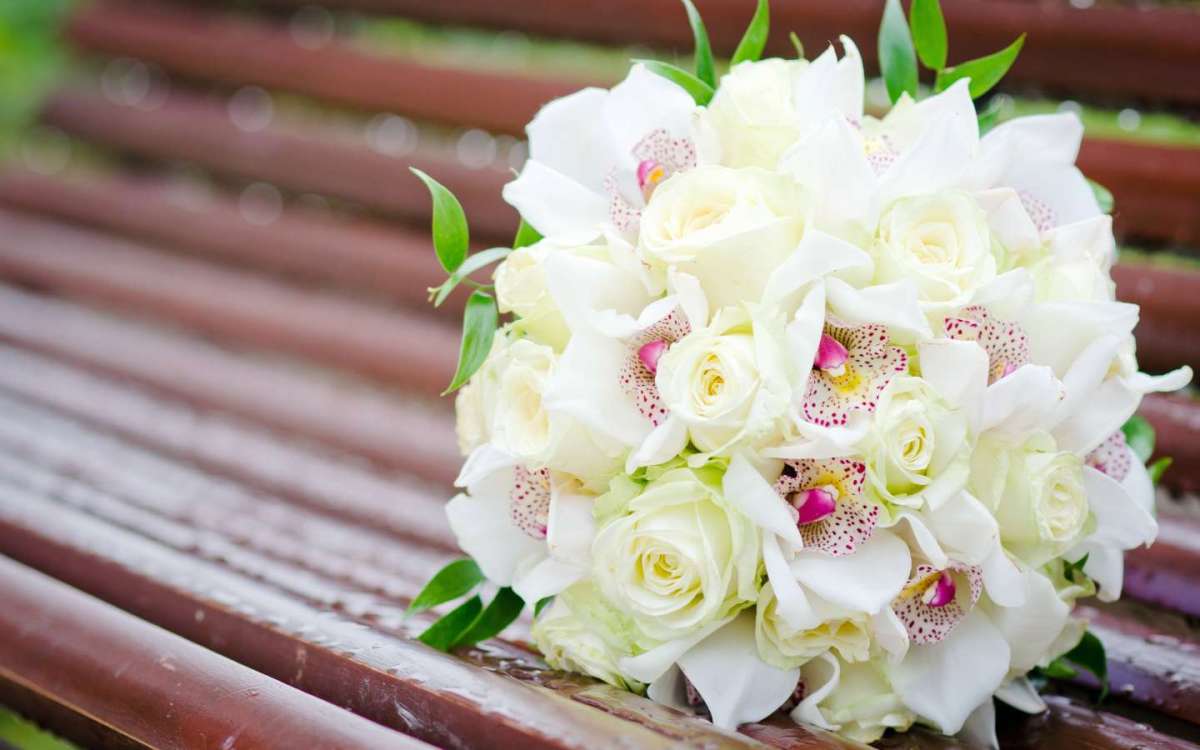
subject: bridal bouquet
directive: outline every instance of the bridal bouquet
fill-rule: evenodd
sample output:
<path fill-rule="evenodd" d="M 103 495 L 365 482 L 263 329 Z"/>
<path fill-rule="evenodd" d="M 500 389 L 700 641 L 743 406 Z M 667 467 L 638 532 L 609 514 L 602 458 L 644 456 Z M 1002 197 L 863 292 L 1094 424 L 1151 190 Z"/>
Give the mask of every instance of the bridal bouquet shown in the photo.
<path fill-rule="evenodd" d="M 457 388 L 457 432 L 466 461 L 446 513 L 466 558 L 440 572 L 412 605 L 415 611 L 469 595 L 421 637 L 445 650 L 489 637 L 534 606 L 533 642 L 552 666 L 589 675 L 734 727 L 776 712 L 865 742 L 916 723 L 994 743 L 992 696 L 1028 712 L 1044 708 L 1028 674 L 1068 675 L 1076 665 L 1104 675 L 1103 647 L 1070 612 L 1080 596 L 1114 600 L 1122 589 L 1122 552 L 1155 538 L 1152 474 L 1145 466 L 1148 425 L 1133 416 L 1144 393 L 1183 387 L 1189 370 L 1153 377 L 1138 372 L 1133 335 L 1138 307 L 1115 301 L 1110 272 L 1115 252 L 1107 194 L 1074 166 L 1083 128 L 1074 114 L 1024 117 L 994 127 L 973 105 L 1009 67 L 1023 40 L 993 55 L 947 68 L 946 32 L 937 0 L 915 0 L 909 19 L 896 0 L 886 5 L 878 48 L 892 107 L 882 118 L 864 112 L 864 68 L 849 38 L 810 59 L 763 59 L 768 9 L 763 0 L 726 73 L 718 77 L 702 21 L 686 1 L 696 40 L 695 73 L 659 62 L 638 62 L 612 90 L 589 88 L 545 105 L 528 127 L 530 160 L 502 194 L 524 219 L 514 246 L 470 253 L 463 209 L 444 187 L 420 173 L 434 196 L 434 248 L 450 276 L 435 298 L 470 283 Z M 933 94 L 919 99 L 917 59 L 936 73 Z M 487 604 L 473 590 L 486 580 L 500 589 Z M 472 277 L 495 261 L 494 285 Z"/>

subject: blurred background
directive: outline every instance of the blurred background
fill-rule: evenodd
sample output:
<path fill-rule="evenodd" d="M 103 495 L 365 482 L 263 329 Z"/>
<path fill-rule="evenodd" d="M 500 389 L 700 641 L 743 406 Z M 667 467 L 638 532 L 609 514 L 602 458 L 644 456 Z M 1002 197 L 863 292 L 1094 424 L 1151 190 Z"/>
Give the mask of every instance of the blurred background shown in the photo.
<path fill-rule="evenodd" d="M 297 545 L 329 554 L 330 578 L 344 577 L 335 561 L 387 547 L 404 561 L 385 576 L 387 592 L 418 585 L 454 548 L 439 511 L 459 464 L 450 399 L 438 399 L 456 360 L 461 295 L 434 311 L 426 291 L 444 280 L 429 245 L 429 194 L 407 169 L 417 165 L 451 188 L 465 205 L 476 247 L 509 244 L 518 222 L 499 192 L 527 157 L 522 128 L 542 103 L 588 84 L 611 85 L 637 56 L 687 61 L 692 38 L 678 0 L 128 0 L 0 0 L 0 488 L 59 488 L 22 496 L 0 493 L 0 553 L 30 563 L 60 514 L 126 530 L 187 555 L 224 562 L 224 552 L 188 537 L 196 528 L 285 560 Z M 1077 111 L 1087 128 L 1079 166 L 1113 193 L 1121 259 L 1114 273 L 1121 298 L 1142 304 L 1138 357 L 1151 372 L 1200 363 L 1200 7 L 1189 0 L 944 0 L 952 64 L 1001 49 L 1023 31 L 1030 35 L 1013 71 L 985 104 L 1003 119 L 1038 112 Z M 1158 453 L 1176 457 L 1160 503 L 1181 519 L 1141 564 L 1149 576 L 1133 596 L 1200 617 L 1200 582 L 1162 594 L 1151 581 L 1156 566 L 1195 571 L 1200 526 L 1187 525 L 1200 484 L 1200 404 L 1186 394 L 1148 399 L 1142 413 L 1159 429 Z M 792 55 L 791 30 L 812 57 L 843 32 L 854 38 L 872 69 L 882 0 L 774 0 L 769 54 Z M 731 53 L 753 11 L 754 0 L 696 0 L 719 56 Z M 126 484 L 130 476 L 195 493 L 237 481 L 286 499 L 243 498 L 201 507 Z M 283 505 L 344 525 L 308 537 L 291 526 Z M 118 487 L 122 506 L 65 487 Z M 887 99 L 877 80 L 869 88 L 869 105 L 881 111 Z M 17 721 L 0 712 L 0 738 L 16 736 Z M 1192 702 L 1165 711 L 1186 724 Z M 256 536 L 238 536 L 252 516 Z M 324 568 L 298 552 L 306 570 Z"/>

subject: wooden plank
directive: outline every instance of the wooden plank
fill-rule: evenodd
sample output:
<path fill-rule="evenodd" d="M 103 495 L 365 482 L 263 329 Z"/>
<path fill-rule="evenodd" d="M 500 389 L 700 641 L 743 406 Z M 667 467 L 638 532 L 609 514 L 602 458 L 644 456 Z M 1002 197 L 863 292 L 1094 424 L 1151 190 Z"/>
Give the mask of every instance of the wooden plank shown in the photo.
<path fill-rule="evenodd" d="M 148 4 L 135 5 L 108 1 L 83 8 L 71 18 L 66 32 L 71 41 L 85 51 L 153 62 L 179 75 L 235 85 L 254 85 L 293 92 L 369 111 L 398 112 L 420 119 L 482 128 L 493 132 L 520 134 L 529 118 L 544 103 L 580 88 L 580 82 L 424 64 L 412 58 L 371 54 L 340 42 L 332 42 L 315 49 L 303 45 L 282 26 L 255 22 L 247 17 L 208 13 L 168 5 Z"/>
<path fill-rule="evenodd" d="M 332 380 L 298 368 L 247 360 L 200 341 L 122 321 L 72 305 L 0 286 L 0 340 L 77 363 L 182 400 L 194 408 L 223 411 L 354 454 L 387 469 L 400 470 L 448 485 L 457 474 L 460 463 L 452 427 L 444 412 L 438 413 L 375 388 L 343 379 Z"/>
<path fill-rule="evenodd" d="M 1 556 L 0 561 L 0 658 L 0 694 L 6 693 L 5 686 L 16 686 L 21 694 L 35 694 L 41 703 L 68 708 L 123 739 L 149 747 L 208 748 L 236 746 L 240 748 L 298 747 L 419 749 L 431 746 L 380 726 L 220 656 Z"/>
<path fill-rule="evenodd" d="M 287 500 L 291 503 L 343 521 L 453 551 L 458 547 L 445 521 L 442 505 L 452 492 L 441 485 L 431 485 L 410 474 L 375 469 L 353 456 L 331 452 L 297 437 L 272 432 L 231 415 L 195 408 L 28 352 L 0 345 L 0 391 L 23 401 L 43 405 L 137 444 Z"/>
<path fill-rule="evenodd" d="M 1133 550 L 1126 554 L 1125 569 L 1124 595 L 1195 617 L 1200 617 L 1200 524 L 1194 518 L 1180 514 L 1161 513 L 1159 519 L 1159 535 L 1152 547 Z M 1186 459 L 1175 479 L 1186 483 L 1193 481 L 1196 475 L 1195 464 Z M 1183 447 L 1160 443 L 1160 450 L 1171 453 Z M 1161 404 L 1155 400 L 1148 405 L 1156 410 Z M 1161 433 L 1159 438 L 1174 437 L 1171 433 Z M 1193 420 L 1197 410 L 1192 406 L 1190 412 Z M 1194 444 L 1196 437 L 1192 434 L 1189 445 Z"/>
<path fill-rule="evenodd" d="M 427 289 L 443 282 L 447 276 L 436 261 L 428 233 L 367 219 L 348 219 L 291 205 L 269 224 L 248 220 L 236 198 L 221 190 L 201 192 L 158 177 L 123 175 L 55 178 L 20 169 L 0 174 L 0 202 L 27 212 L 50 215 L 175 250 L 179 249 L 233 265 L 285 276 L 308 285 L 329 285 L 370 293 L 409 307 L 431 310 Z M 455 293 L 441 310 L 453 314 L 465 302 L 466 293 Z"/>
<path fill-rule="evenodd" d="M 144 59 L 185 75 L 235 84 L 260 84 L 332 101 L 347 102 L 369 110 L 379 109 L 518 135 L 542 104 L 595 81 L 549 81 L 536 77 L 503 76 L 479 70 L 441 68 L 409 70 L 410 63 L 400 58 L 367 55 L 335 41 L 317 50 L 305 49 L 283 28 L 232 16 L 103 2 L 83 10 L 72 23 L 73 38 L 88 50 Z M 1116 229 L 1122 237 L 1185 244 L 1200 244 L 1200 215 L 1191 209 L 1200 199 L 1200 149 L 1146 145 L 1114 140 L 1087 139 L 1081 152 L 1078 165 L 1091 177 L 1112 189 L 1117 202 Z M 680 11 L 679 26 L 684 33 L 688 29 Z M 512 9 L 522 3 L 507 3 L 497 7 Z M 875 46 L 863 43 L 864 53 Z"/>
<path fill-rule="evenodd" d="M 1157 435 L 1156 455 L 1174 457 L 1174 463 L 1167 473 L 1164 482 L 1172 488 L 1185 493 L 1200 493 L 1200 401 L 1186 394 L 1155 394 L 1143 399 L 1140 413 L 1154 425 Z"/>
<path fill-rule="evenodd" d="M 1200 63 L 1200 51 L 1193 41 L 1200 36 L 1200 16 L 1188 8 L 1158 5 L 1147 8 L 1114 5 L 1077 8 L 1065 2 L 999 2 L 995 0 L 959 0 L 945 4 L 944 13 L 952 38 L 952 63 L 995 52 L 1012 42 L 1022 32 L 1030 36 L 1008 79 L 1009 84 L 1035 85 L 1067 95 L 1084 93 L 1189 103 L 1200 102 L 1200 81 L 1190 74 Z M 669 0 L 610 0 L 600 13 L 586 0 L 560 0 L 551 3 L 523 0 L 498 3 L 491 0 L 325 0 L 323 5 L 399 15 L 438 24 L 474 25 L 623 45 L 640 43 L 682 51 L 691 50 L 691 35 L 682 6 Z M 877 0 L 808 0 L 773 4 L 767 53 L 784 57 L 795 54 L 787 35 L 794 30 L 811 55 L 844 33 L 856 41 L 866 61 L 874 66 L 881 7 Z M 731 55 L 753 11 L 750 0 L 696 0 L 718 54 Z M 297 7 L 303 0 L 258 0 L 260 5 Z"/>
<path fill-rule="evenodd" d="M 154 319 L 180 324 L 229 343 L 283 352 L 436 396 L 450 379 L 457 357 L 456 330 L 425 316 L 417 316 L 360 302 L 343 296 L 310 294 L 265 278 L 181 257 L 172 257 L 139 245 L 0 209 L 0 276 Z"/>
<path fill-rule="evenodd" d="M 1104 643 L 1108 661 L 1108 673 L 1113 694 L 1137 704 L 1200 725 L 1200 633 L 1181 616 L 1128 601 L 1111 604 L 1086 603 L 1075 612 L 1090 621 L 1089 628 Z M 1200 564 L 1200 557 L 1194 557 L 1191 564 Z M 1089 679 L 1085 684 L 1094 685 Z"/>
<path fill-rule="evenodd" d="M 500 190 L 512 175 L 499 169 L 470 169 L 443 157 L 416 152 L 397 159 L 374 151 L 352 137 L 358 134 L 310 127 L 275 127 L 253 132 L 237 128 L 221 100 L 173 91 L 152 111 L 114 103 L 96 93 L 61 92 L 47 99 L 42 120 L 74 135 L 143 156 L 176 162 L 193 162 L 218 172 L 251 180 L 265 181 L 294 190 L 344 198 L 373 210 L 424 222 L 430 210 L 427 189 L 406 170 L 411 165 L 424 170 L 455 191 L 476 230 L 485 236 L 511 238 L 517 226 L 517 213 L 499 200 Z"/>

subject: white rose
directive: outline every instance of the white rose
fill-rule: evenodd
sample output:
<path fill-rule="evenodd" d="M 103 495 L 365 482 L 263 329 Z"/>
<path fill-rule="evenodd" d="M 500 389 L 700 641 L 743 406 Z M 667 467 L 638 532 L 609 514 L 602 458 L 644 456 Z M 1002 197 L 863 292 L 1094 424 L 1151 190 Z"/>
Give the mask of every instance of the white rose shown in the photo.
<path fill-rule="evenodd" d="M 811 700 L 805 702 L 791 715 L 799 720 L 806 720 L 831 729 L 844 737 L 864 743 L 874 743 L 889 729 L 906 731 L 916 720 L 915 714 L 906 708 L 892 687 L 879 659 L 853 663 L 836 660 L 838 674 L 834 678 L 834 657 L 826 656 L 809 662 L 802 667 L 801 680 L 807 694 L 813 694 L 824 688 L 832 680 L 836 680 L 833 689 L 813 705 Z"/>
<path fill-rule="evenodd" d="M 566 671 L 586 674 L 623 689 L 639 691 L 645 686 L 622 674 L 619 668 L 619 659 L 630 654 L 618 652 L 603 636 L 597 621 L 577 615 L 568 604 L 570 592 L 565 592 L 537 617 L 531 630 L 532 640 L 545 659 L 552 667 Z"/>
<path fill-rule="evenodd" d="M 720 451 L 744 435 L 761 437 L 784 415 L 790 400 L 790 385 L 785 365 L 783 324 L 761 312 L 756 319 L 742 308 L 726 308 L 719 313 L 708 327 L 693 331 L 669 347 L 658 363 L 655 381 L 660 395 L 672 415 L 681 419 L 687 425 L 692 442 L 703 451 Z"/>
<path fill-rule="evenodd" d="M 1083 461 L 1073 453 L 1057 451 L 1054 439 L 1047 433 L 1038 433 L 1019 444 L 1010 444 L 993 437 L 982 438 L 972 458 L 970 489 L 996 516 L 1004 546 L 1032 566 L 1040 565 L 1070 548 L 1083 535 L 1089 516 L 1089 505 L 1083 482 Z"/>
<path fill-rule="evenodd" d="M 965 484 L 969 470 L 970 446 L 966 416 L 960 409 L 953 408 L 921 377 L 902 376 L 894 379 L 880 395 L 868 435 L 863 445 L 869 484 L 880 498 L 898 505 L 918 507 L 925 503 L 938 505 Z"/>
<path fill-rule="evenodd" d="M 969 194 L 953 191 L 899 199 L 892 204 L 880 220 L 875 248 L 877 282 L 886 283 L 910 279 L 915 283 L 922 306 L 932 315 L 942 314 L 970 303 L 975 290 L 996 278 L 998 264 L 986 214 Z"/>
<path fill-rule="evenodd" d="M 547 467 L 577 477 L 589 491 L 601 491 L 620 469 L 623 447 L 584 427 L 569 415 L 548 409 L 544 401 L 547 385 L 557 366 L 557 356 L 551 347 L 521 337 L 506 344 L 498 344 L 482 371 L 486 373 L 480 384 L 485 393 L 479 395 L 492 411 L 489 434 L 496 447 L 529 467 Z"/>
<path fill-rule="evenodd" d="M 735 169 L 718 166 L 703 166 L 671 177 L 655 191 L 641 217 L 638 247 L 644 259 L 654 267 L 679 269 L 698 278 L 713 310 L 740 302 L 758 302 L 772 273 L 798 248 L 804 229 L 805 198 L 800 188 L 788 178 L 755 168 Z"/>
<path fill-rule="evenodd" d="M 610 518 L 598 531 L 592 546 L 593 579 L 617 609 L 628 614 L 649 640 L 639 645 L 647 647 L 691 634 L 756 602 L 760 553 L 755 524 L 732 508 L 721 495 L 721 471 L 710 466 L 699 469 L 683 468 L 670 469 L 640 490 L 616 516 Z M 597 502 L 603 508 L 604 497 Z"/>
<path fill-rule="evenodd" d="M 722 164 L 733 167 L 754 166 L 774 170 L 780 157 L 801 135 L 801 124 L 793 99 L 794 80 L 810 65 L 807 60 L 770 59 L 738 64 L 722 77 L 714 97 L 698 116 L 698 131 Z"/>
<path fill-rule="evenodd" d="M 547 287 L 544 263 L 548 254 L 555 250 L 544 240 L 534 245 L 517 249 L 507 256 L 497 268 L 494 277 L 498 308 L 501 313 L 514 313 L 518 318 L 513 327 L 538 342 L 561 350 L 569 338 L 569 330 Z"/>
<path fill-rule="evenodd" d="M 777 613 L 777 600 L 769 582 L 760 591 L 756 612 L 756 639 L 759 653 L 765 662 L 781 669 L 790 669 L 801 665 L 832 648 L 846 661 L 861 661 L 869 658 L 870 642 L 867 617 L 841 610 L 810 593 L 808 601 L 822 621 L 817 627 L 806 630 L 795 630 Z"/>

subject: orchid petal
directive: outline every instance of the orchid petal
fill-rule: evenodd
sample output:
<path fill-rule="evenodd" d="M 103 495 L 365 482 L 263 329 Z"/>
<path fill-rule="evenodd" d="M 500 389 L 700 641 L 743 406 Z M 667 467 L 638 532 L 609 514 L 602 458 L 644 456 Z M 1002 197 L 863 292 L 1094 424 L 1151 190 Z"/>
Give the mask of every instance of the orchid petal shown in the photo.
<path fill-rule="evenodd" d="M 996 714 L 994 702 L 990 698 L 978 706 L 968 717 L 956 737 L 968 746 L 977 750 L 999 750 L 999 743 L 996 733 Z"/>
<path fill-rule="evenodd" d="M 945 734 L 956 734 L 973 710 L 990 698 L 1008 673 L 1009 647 L 1002 635 L 982 612 L 976 609 L 968 614 L 946 638 L 934 644 L 912 646 L 904 659 L 891 668 L 892 685 L 907 708 L 931 722 Z"/>
<path fill-rule="evenodd" d="M 796 548 L 803 546 L 795 519 L 788 506 L 767 481 L 750 463 L 743 454 L 737 453 L 731 460 L 723 480 L 724 496 L 732 506 L 760 527 L 777 535 Z"/>
<path fill-rule="evenodd" d="M 503 199 L 515 208 L 525 220 L 544 236 L 568 236 L 583 241 L 600 235 L 602 226 L 609 218 L 609 202 L 602 192 L 586 187 L 573 179 L 538 161 L 529 160 L 516 179 L 506 184 L 502 191 Z"/>
<path fill-rule="evenodd" d="M 799 668 L 783 670 L 769 665 L 759 657 L 755 637 L 755 622 L 752 614 L 745 612 L 695 646 L 679 659 L 679 667 L 704 699 L 715 725 L 731 730 L 743 723 L 759 721 L 777 710 L 794 692 L 800 676 Z"/>
<path fill-rule="evenodd" d="M 709 624 L 685 637 L 666 642 L 636 656 L 622 657 L 619 661 L 620 672 L 638 681 L 649 684 L 654 682 L 676 663 L 690 649 L 729 622 L 728 618 Z"/>
<path fill-rule="evenodd" d="M 532 568 L 546 556 L 545 542 L 535 539 L 516 527 L 511 520 L 507 495 L 503 497 L 475 497 L 460 493 L 447 503 L 446 512 L 449 523 L 461 549 L 478 563 L 488 580 L 502 586 L 510 585 L 519 571 Z"/>
<path fill-rule="evenodd" d="M 846 323 L 859 325 L 880 324 L 888 326 L 896 337 L 916 341 L 932 338 L 932 332 L 928 321 L 919 304 L 916 286 L 911 280 L 902 280 L 894 283 L 877 285 L 858 289 L 835 277 L 831 277 L 826 280 L 828 304 L 835 316 Z"/>
<path fill-rule="evenodd" d="M 820 623 L 820 618 L 815 612 L 806 595 L 784 557 L 777 536 L 767 531 L 763 531 L 763 555 L 764 563 L 776 600 L 776 610 L 788 625 L 798 631 L 817 627 Z"/>
<path fill-rule="evenodd" d="M 1010 656 L 1010 670 L 1023 674 L 1039 664 L 1066 624 L 1071 608 L 1060 599 L 1051 581 L 1045 576 L 1032 569 L 1027 569 L 1022 574 L 1022 583 L 1025 591 L 1024 604 L 1018 607 L 988 607 L 991 621 L 1008 643 Z"/>
<path fill-rule="evenodd" d="M 831 603 L 853 612 L 873 614 L 887 606 L 899 593 L 907 580 L 911 565 L 911 558 L 907 545 L 892 533 L 879 530 L 852 554 L 840 557 L 833 557 L 820 552 L 802 551 L 798 553 L 791 567 L 800 583 Z"/>
<path fill-rule="evenodd" d="M 1032 714 L 1041 713 L 1047 709 L 1046 704 L 1028 678 L 1023 676 L 1009 681 L 999 687 L 995 693 L 995 697 L 1010 706 L 1025 713 Z"/>

